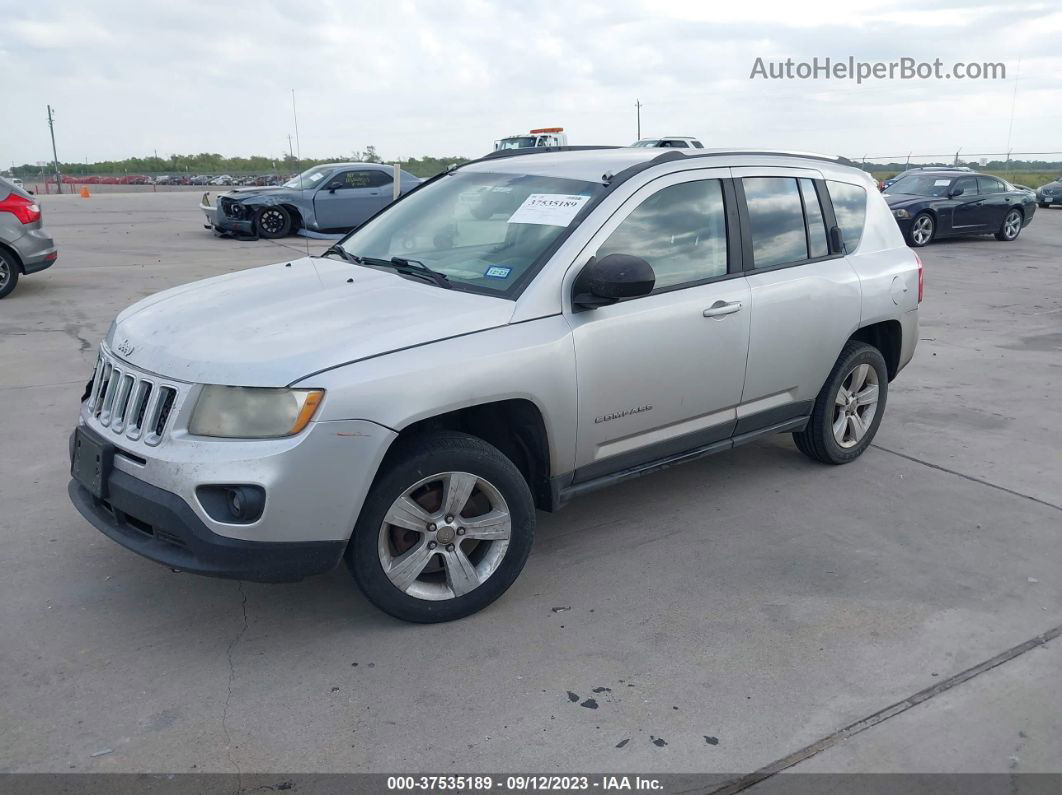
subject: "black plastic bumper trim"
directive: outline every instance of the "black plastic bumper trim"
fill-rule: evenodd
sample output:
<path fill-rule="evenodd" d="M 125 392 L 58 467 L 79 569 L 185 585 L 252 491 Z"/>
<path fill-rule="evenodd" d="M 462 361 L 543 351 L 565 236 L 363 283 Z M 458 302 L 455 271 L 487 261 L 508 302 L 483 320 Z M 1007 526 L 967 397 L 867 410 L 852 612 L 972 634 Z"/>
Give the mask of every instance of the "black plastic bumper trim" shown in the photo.
<path fill-rule="evenodd" d="M 177 495 L 146 483 L 120 470 L 113 470 L 110 474 L 106 501 L 97 500 L 80 484 L 71 479 L 68 488 L 70 499 L 81 514 L 100 531 L 129 550 L 169 567 L 196 574 L 261 582 L 289 582 L 330 571 L 338 564 L 346 545 L 345 541 L 281 542 L 259 542 L 228 538 L 212 532 L 195 514 L 187 503 Z"/>

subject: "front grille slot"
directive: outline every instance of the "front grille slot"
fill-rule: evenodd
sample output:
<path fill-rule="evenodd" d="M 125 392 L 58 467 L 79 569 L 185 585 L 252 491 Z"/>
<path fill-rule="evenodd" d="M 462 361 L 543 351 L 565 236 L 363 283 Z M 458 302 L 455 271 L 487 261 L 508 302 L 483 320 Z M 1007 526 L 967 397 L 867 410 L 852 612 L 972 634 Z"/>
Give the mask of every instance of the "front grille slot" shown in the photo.
<path fill-rule="evenodd" d="M 128 435 L 132 438 L 138 438 L 143 428 L 143 422 L 152 393 L 153 389 L 153 384 L 145 379 L 139 382 L 136 398 L 130 410 L 132 418 L 130 422 Z"/>
<path fill-rule="evenodd" d="M 153 438 L 160 438 L 165 428 L 176 398 L 176 390 L 171 387 L 163 386 L 160 388 L 153 420 L 150 430 Z"/>
<path fill-rule="evenodd" d="M 136 382 L 133 376 L 127 373 L 123 375 L 118 385 L 112 415 L 112 428 L 116 433 L 120 433 L 124 426 L 125 422 L 127 409 L 134 386 Z"/>

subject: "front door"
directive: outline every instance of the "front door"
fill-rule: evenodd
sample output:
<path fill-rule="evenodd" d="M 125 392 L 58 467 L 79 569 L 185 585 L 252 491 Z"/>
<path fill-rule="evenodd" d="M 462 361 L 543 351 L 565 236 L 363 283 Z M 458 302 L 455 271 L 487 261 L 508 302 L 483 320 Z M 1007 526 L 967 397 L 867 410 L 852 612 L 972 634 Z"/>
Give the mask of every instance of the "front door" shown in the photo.
<path fill-rule="evenodd" d="M 951 189 L 962 188 L 963 192 L 951 200 L 955 202 L 952 212 L 952 231 L 959 233 L 969 233 L 983 230 L 987 228 L 983 199 L 978 190 L 976 176 L 957 178 Z"/>
<path fill-rule="evenodd" d="M 578 371 L 577 483 L 716 443 L 726 443 L 732 432 L 743 383 L 749 331 L 749 288 L 728 242 L 728 223 L 737 225 L 725 207 L 733 206 L 728 168 L 670 174 L 641 188 L 598 232 L 580 257 L 581 263 L 616 252 L 643 257 L 654 269 L 657 284 L 652 294 L 607 306 L 570 313 Z"/>
<path fill-rule="evenodd" d="M 318 229 L 350 229 L 359 225 L 389 202 L 392 195 L 390 184 L 385 187 L 379 184 L 382 178 L 388 176 L 377 169 L 352 169 L 338 172 L 331 177 L 326 184 L 317 190 L 314 199 L 314 208 Z"/>

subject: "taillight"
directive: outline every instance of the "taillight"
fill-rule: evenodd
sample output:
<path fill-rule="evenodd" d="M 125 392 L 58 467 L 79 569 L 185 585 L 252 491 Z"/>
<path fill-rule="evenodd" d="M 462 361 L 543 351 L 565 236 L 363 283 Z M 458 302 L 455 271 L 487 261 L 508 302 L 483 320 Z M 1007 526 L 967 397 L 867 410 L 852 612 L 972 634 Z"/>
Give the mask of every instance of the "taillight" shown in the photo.
<path fill-rule="evenodd" d="M 10 193 L 6 198 L 0 201 L 0 212 L 9 212 L 16 216 L 22 224 L 26 224 L 38 221 L 41 217 L 40 206 L 35 202 L 31 200 L 14 193 Z"/>
<path fill-rule="evenodd" d="M 914 252 L 918 268 L 918 301 L 920 304 L 923 300 L 924 292 L 924 266 L 922 261 L 918 254 Z"/>

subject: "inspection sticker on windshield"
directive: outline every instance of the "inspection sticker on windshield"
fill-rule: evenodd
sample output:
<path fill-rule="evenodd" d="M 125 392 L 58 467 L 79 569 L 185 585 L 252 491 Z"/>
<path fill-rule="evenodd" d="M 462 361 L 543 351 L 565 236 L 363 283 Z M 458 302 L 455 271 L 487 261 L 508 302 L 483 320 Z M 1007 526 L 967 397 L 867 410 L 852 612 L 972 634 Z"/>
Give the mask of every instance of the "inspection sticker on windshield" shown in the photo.
<path fill-rule="evenodd" d="M 505 279 L 509 277 L 512 269 L 508 267 L 500 266 L 489 266 L 483 275 L 488 278 L 492 278 Z"/>
<path fill-rule="evenodd" d="M 563 226 L 569 225 L 579 211 L 591 197 L 585 195 L 541 194 L 530 194 L 510 218 L 507 223 L 533 224 Z"/>
<path fill-rule="evenodd" d="M 945 186 L 950 183 L 950 179 L 938 179 L 934 181 L 934 186 Z"/>

